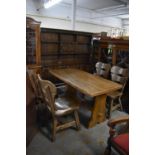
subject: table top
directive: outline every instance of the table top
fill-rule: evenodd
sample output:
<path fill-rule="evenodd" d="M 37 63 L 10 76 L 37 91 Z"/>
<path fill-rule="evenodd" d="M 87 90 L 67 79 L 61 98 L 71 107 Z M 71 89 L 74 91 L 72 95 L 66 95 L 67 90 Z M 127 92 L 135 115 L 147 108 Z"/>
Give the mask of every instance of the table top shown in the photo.
<path fill-rule="evenodd" d="M 109 93 L 110 92 L 117 90 L 123 87 L 119 84 L 103 78 L 89 73 L 78 69 L 68 68 L 66 69 L 49 69 L 49 73 L 54 76 L 61 80 L 65 83 L 80 91 L 80 92 L 93 97 Z"/>

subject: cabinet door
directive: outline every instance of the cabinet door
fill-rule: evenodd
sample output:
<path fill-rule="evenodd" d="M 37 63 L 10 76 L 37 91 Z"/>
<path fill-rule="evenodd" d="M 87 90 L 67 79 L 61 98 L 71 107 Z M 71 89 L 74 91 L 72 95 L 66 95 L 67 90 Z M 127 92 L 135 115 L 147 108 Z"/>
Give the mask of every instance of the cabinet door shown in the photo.
<path fill-rule="evenodd" d="M 27 28 L 26 31 L 26 64 L 36 64 L 36 37 L 35 30 L 34 30 L 31 28 Z"/>
<path fill-rule="evenodd" d="M 26 64 L 29 65 L 40 65 L 41 54 L 40 51 L 40 22 L 38 22 L 34 20 L 31 18 L 27 18 L 26 29 Z"/>

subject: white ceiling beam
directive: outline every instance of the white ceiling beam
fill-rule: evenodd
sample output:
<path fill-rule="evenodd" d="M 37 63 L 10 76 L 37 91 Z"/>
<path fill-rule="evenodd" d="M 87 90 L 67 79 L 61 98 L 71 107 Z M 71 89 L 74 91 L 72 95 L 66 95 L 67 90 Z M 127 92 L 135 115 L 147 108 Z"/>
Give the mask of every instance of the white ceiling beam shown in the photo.
<path fill-rule="evenodd" d="M 124 8 L 125 11 L 128 10 L 129 6 L 122 5 L 112 6 L 114 7 L 109 7 L 101 9 L 94 10 L 86 8 L 76 5 L 76 9 L 80 9 L 84 11 L 86 11 L 90 13 L 94 14 L 93 17 L 92 17 L 89 19 L 102 18 L 107 17 L 120 15 L 129 14 L 129 11 L 126 12 L 121 14 L 119 13 L 116 14 L 114 11 L 123 11 Z M 63 2 L 59 4 L 65 6 L 70 6 L 70 4 L 68 3 Z M 101 11 L 105 11 L 106 12 L 101 12 Z M 109 11 L 112 13 L 107 12 Z M 89 18 L 88 16 L 87 18 Z"/>
<path fill-rule="evenodd" d="M 121 4 L 128 5 L 129 4 L 129 0 L 113 0 L 120 3 Z"/>
<path fill-rule="evenodd" d="M 108 17 L 116 16 L 129 14 L 129 12 L 127 11 L 122 13 L 118 12 L 120 13 L 115 13 L 103 14 L 100 16 L 95 16 L 90 19 L 96 19 Z"/>
<path fill-rule="evenodd" d="M 119 8 L 107 9 L 109 8 L 105 9 L 107 8 L 100 10 L 102 11 L 96 11 L 94 12 L 101 13 L 114 12 L 122 11 L 126 10 L 130 10 L 129 9 L 128 7 L 117 7 Z"/>
<path fill-rule="evenodd" d="M 104 11 L 116 9 L 120 8 L 124 8 L 126 6 L 124 5 L 115 5 L 117 6 L 105 7 L 107 8 L 94 9 L 93 11 L 101 12 Z"/>
<path fill-rule="evenodd" d="M 75 26 L 76 18 L 76 10 L 77 0 L 72 0 L 72 18 L 71 22 L 72 26 L 72 30 L 75 30 Z"/>

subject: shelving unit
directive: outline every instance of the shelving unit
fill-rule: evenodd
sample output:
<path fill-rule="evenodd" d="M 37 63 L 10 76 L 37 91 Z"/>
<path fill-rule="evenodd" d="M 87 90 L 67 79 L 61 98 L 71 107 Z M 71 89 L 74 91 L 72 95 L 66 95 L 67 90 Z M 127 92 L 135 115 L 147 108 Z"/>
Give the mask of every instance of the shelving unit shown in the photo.
<path fill-rule="evenodd" d="M 45 67 L 56 68 L 62 68 L 71 67 L 78 68 L 89 71 L 90 69 L 90 58 L 92 50 L 91 44 L 92 34 L 90 33 L 81 32 L 64 30 L 53 29 L 41 28 L 41 63 L 44 69 Z"/>
<path fill-rule="evenodd" d="M 98 61 L 100 61 L 110 63 L 113 65 L 124 65 L 124 67 L 128 67 L 129 59 L 129 40 L 118 39 L 104 38 L 106 39 L 98 40 L 94 40 L 93 43 L 93 60 L 94 64 Z M 109 49 L 111 50 L 109 54 Z"/>
<path fill-rule="evenodd" d="M 35 68 L 35 66 L 40 66 L 41 59 L 40 42 L 40 26 L 41 22 L 36 21 L 33 19 L 29 17 L 26 17 L 26 65 L 30 68 Z"/>

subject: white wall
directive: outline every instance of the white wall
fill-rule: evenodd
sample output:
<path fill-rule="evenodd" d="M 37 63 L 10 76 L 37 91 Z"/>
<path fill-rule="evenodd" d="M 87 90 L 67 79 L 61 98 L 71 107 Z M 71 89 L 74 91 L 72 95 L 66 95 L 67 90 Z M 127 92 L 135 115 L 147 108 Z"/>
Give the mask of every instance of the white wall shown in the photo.
<path fill-rule="evenodd" d="M 129 19 L 126 19 L 122 20 L 122 27 L 128 27 L 129 25 Z"/>
<path fill-rule="evenodd" d="M 126 19 L 122 20 L 122 29 L 123 27 L 126 31 L 126 35 L 129 35 L 129 19 Z"/>
<path fill-rule="evenodd" d="M 26 3 L 26 10 L 27 16 L 31 17 L 39 21 L 41 21 L 41 27 L 51 28 L 62 29 L 70 30 L 72 29 L 71 20 L 71 6 L 56 5 L 56 6 L 46 10 L 47 9 L 41 9 L 38 11 L 37 12 L 37 8 L 41 7 L 40 4 L 35 2 L 31 0 L 27 0 Z M 92 12 L 86 9 L 77 8 L 77 15 L 76 19 L 75 30 L 79 31 L 83 31 L 96 33 L 101 32 L 108 32 L 110 31 L 112 27 L 121 28 L 122 26 L 122 20 L 117 18 L 110 18 L 96 19 L 92 19 Z"/>
<path fill-rule="evenodd" d="M 47 17 L 37 16 L 31 15 L 27 15 L 27 16 L 31 17 L 36 20 L 39 21 L 41 21 L 41 27 L 50 28 L 63 29 L 67 30 L 71 30 L 71 22 L 70 20 L 62 19 L 58 19 Z M 108 27 L 95 24 L 91 24 L 82 22 L 76 22 L 76 26 L 75 30 L 79 31 L 90 32 L 97 33 L 105 31 L 103 32 L 109 32 L 111 29 L 111 27 Z"/>

